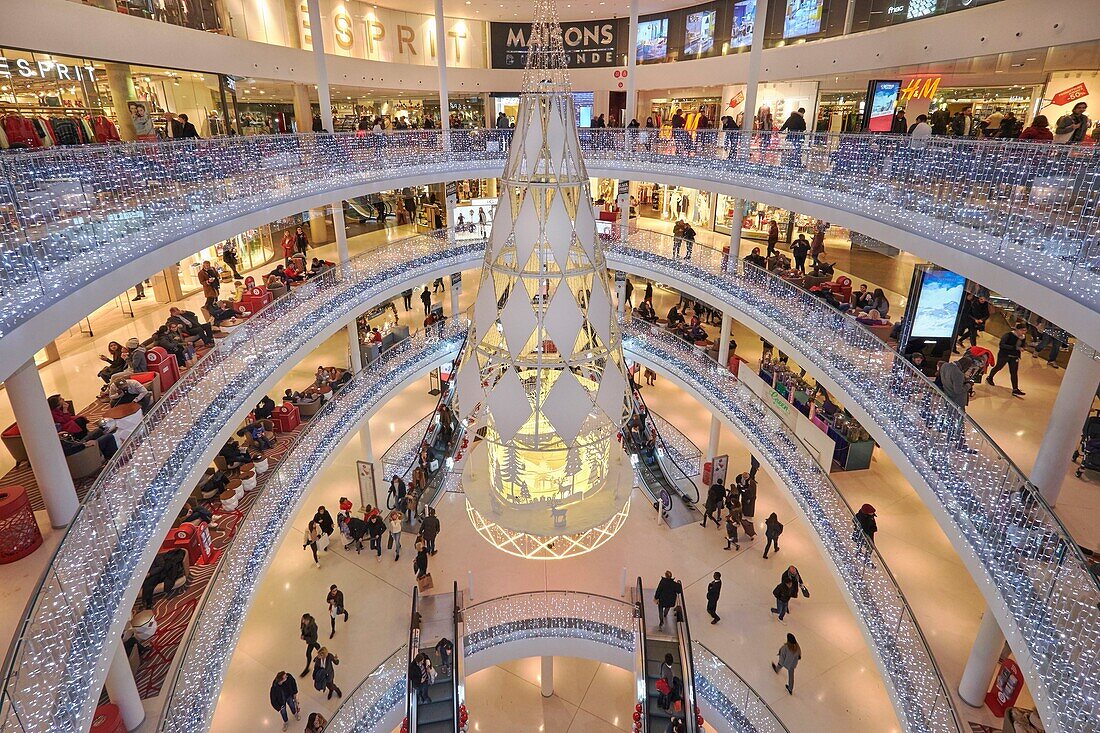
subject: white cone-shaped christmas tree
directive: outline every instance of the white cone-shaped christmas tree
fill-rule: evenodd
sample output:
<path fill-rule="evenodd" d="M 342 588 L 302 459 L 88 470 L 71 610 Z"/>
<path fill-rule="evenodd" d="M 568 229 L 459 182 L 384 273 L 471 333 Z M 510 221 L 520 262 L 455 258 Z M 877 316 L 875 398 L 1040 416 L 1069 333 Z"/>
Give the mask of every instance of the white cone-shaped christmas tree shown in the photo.
<path fill-rule="evenodd" d="M 502 180 L 501 194 L 484 262 L 466 350 L 457 378 L 459 416 L 486 425 L 487 460 L 473 461 L 463 481 L 476 523 L 495 524 L 494 532 L 529 534 L 536 545 L 558 545 L 554 540 L 594 530 L 606 532 L 608 523 L 623 515 L 630 488 L 621 480 L 623 457 L 617 434 L 629 413 L 629 390 L 602 248 L 597 237 L 588 177 L 581 154 L 560 29 L 552 0 L 537 0 L 516 126 Z M 545 555 L 521 551 L 526 556 Z"/>

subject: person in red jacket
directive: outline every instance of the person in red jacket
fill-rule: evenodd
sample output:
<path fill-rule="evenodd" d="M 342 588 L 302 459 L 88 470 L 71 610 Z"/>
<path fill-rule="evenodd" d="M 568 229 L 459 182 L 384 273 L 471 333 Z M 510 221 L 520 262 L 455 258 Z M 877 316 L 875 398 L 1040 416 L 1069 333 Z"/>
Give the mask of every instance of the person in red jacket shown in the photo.
<path fill-rule="evenodd" d="M 1031 125 L 1022 132 L 1019 139 L 1022 140 L 1031 140 L 1039 142 L 1053 141 L 1053 134 L 1049 128 L 1049 122 L 1045 115 L 1037 115 L 1033 120 Z"/>

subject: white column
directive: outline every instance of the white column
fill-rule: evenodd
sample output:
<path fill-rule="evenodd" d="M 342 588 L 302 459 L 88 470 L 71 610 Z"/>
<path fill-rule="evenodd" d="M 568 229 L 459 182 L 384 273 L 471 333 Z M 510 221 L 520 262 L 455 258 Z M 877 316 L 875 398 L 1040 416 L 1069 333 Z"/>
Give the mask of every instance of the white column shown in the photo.
<path fill-rule="evenodd" d="M 349 362 L 351 370 L 355 373 L 362 371 L 363 367 L 362 353 L 360 347 L 357 322 L 354 319 L 346 328 L 349 344 Z"/>
<path fill-rule="evenodd" d="M 729 346 L 732 324 L 732 317 L 724 312 L 723 314 L 719 339 L 718 358 L 718 363 L 724 368 L 728 368 L 729 354 Z"/>
<path fill-rule="evenodd" d="M 758 2 L 757 4 L 752 43 L 749 56 L 745 95 L 745 108 L 743 130 L 751 130 L 756 111 L 757 89 L 760 78 L 765 28 L 767 17 L 768 2 Z"/>
<path fill-rule="evenodd" d="M 630 7 L 630 14 L 628 30 L 628 48 L 626 69 L 627 73 L 626 88 L 626 100 L 623 126 L 629 125 L 630 120 L 637 117 L 636 90 L 636 59 L 639 7 L 639 0 L 631 0 Z M 644 123 L 644 119 L 639 121 Z"/>
<path fill-rule="evenodd" d="M 146 715 L 131 667 L 123 644 L 119 644 L 111 661 L 105 683 L 106 689 L 111 702 L 118 706 L 127 731 L 134 731 L 144 722 Z"/>
<path fill-rule="evenodd" d="M 848 0 L 843 29 L 843 35 L 851 34 L 854 23 L 854 18 L 857 0 Z"/>
<path fill-rule="evenodd" d="M 729 241 L 729 257 L 726 261 L 726 270 L 736 270 L 736 262 L 739 258 L 739 251 L 742 232 L 742 222 L 743 218 L 742 213 L 744 209 L 744 201 L 738 198 L 733 200 L 732 205 L 734 217 L 731 223 L 731 229 Z"/>
<path fill-rule="evenodd" d="M 311 42 L 314 55 L 320 114 L 324 129 L 328 132 L 333 132 L 332 106 L 324 47 L 323 32 L 323 27 L 318 0 L 307 0 Z"/>
<path fill-rule="evenodd" d="M 347 239 L 346 224 L 342 201 L 338 201 L 332 204 L 332 211 L 339 262 L 340 262 L 341 268 L 350 260 L 350 256 Z"/>
<path fill-rule="evenodd" d="M 67 526 L 79 508 L 79 504 L 72 477 L 62 450 L 37 368 L 32 357 L 5 380 L 6 391 L 40 492 L 52 526 L 58 528 Z"/>
<path fill-rule="evenodd" d="M 1005 638 L 991 610 L 987 606 L 958 688 L 959 696 L 968 704 L 979 709 L 983 705 L 985 696 L 1005 642 Z"/>
<path fill-rule="evenodd" d="M 1078 446 L 1082 426 L 1089 414 L 1095 392 L 1100 381 L 1100 363 L 1096 351 L 1079 340 L 1073 348 L 1046 430 L 1031 473 L 1031 480 L 1051 506 L 1057 502 L 1074 451 Z"/>
<path fill-rule="evenodd" d="M 363 424 L 359 434 L 360 442 L 360 449 L 364 460 L 371 463 L 375 463 L 375 456 L 370 431 L 370 421 L 366 420 Z"/>
<path fill-rule="evenodd" d="M 437 66 L 438 72 L 440 109 L 440 127 L 444 132 L 449 131 L 449 96 L 447 80 L 446 53 L 446 38 L 445 19 L 443 5 L 443 0 L 435 0 L 435 27 Z"/>
<path fill-rule="evenodd" d="M 717 416 L 712 414 L 708 439 L 707 451 L 701 459 L 703 463 L 711 459 L 717 454 L 720 435 L 720 430 L 721 424 Z"/>
<path fill-rule="evenodd" d="M 541 667 L 540 684 L 542 696 L 548 698 L 553 696 L 554 692 L 553 672 L 554 668 L 553 660 L 553 656 L 541 656 Z"/>

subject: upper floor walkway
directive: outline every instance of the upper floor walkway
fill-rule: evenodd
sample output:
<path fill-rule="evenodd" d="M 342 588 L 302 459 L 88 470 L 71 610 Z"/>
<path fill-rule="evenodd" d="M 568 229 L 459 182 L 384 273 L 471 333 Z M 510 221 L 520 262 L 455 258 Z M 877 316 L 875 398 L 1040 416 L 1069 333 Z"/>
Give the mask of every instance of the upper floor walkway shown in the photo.
<path fill-rule="evenodd" d="M 0 232 L 0 333 L 6 348 L 0 351 L 0 377 L 5 376 L 65 328 L 127 287 L 212 243 L 285 215 L 367 193 L 443 180 L 499 176 L 511 132 L 458 130 L 366 135 L 318 135 L 236 138 L 63 149 L 0 156 L 0 209 L 13 212 Z M 1100 228 L 1100 152 L 1094 147 L 940 139 L 915 148 L 907 138 L 881 135 L 789 135 L 708 131 L 670 137 L 646 130 L 582 130 L 581 145 L 591 176 L 642 179 L 707 189 L 799 211 L 874 237 L 963 274 L 1045 316 L 1089 343 L 1100 343 Z"/>

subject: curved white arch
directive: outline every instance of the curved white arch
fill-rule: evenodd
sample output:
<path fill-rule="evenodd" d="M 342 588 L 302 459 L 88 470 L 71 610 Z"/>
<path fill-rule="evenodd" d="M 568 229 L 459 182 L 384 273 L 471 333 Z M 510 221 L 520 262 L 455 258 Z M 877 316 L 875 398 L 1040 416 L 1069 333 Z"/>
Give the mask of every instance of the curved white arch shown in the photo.
<path fill-rule="evenodd" d="M 0 351 L 0 378 L 8 375 L 73 323 L 73 314 L 87 314 L 135 283 L 211 243 L 289 214 L 378 191 L 458 178 L 498 176 L 504 152 L 482 148 L 447 153 L 440 139 L 422 131 L 419 138 L 394 136 L 384 149 L 345 137 L 267 140 L 230 147 L 218 140 L 203 143 L 227 158 L 222 167 L 237 163 L 257 181 L 240 189 L 254 194 L 208 204 L 200 189 L 179 194 L 183 199 L 146 205 L 153 230 L 120 231 L 108 246 L 94 224 L 72 225 L 55 233 L 67 248 L 86 246 L 88 250 L 31 278 L 29 285 L 11 285 L 0 293 L 0 333 L 6 348 Z M 1058 242 L 1007 244 L 978 230 L 907 209 L 907 192 L 882 186 L 885 196 L 870 195 L 861 179 L 845 190 L 820 188 L 821 176 L 803 184 L 799 176 L 812 174 L 757 161 L 734 164 L 715 156 L 714 148 L 693 157 L 648 152 L 641 145 L 623 149 L 614 131 L 604 134 L 586 133 L 586 164 L 591 175 L 626 179 L 635 178 L 705 189 L 805 212 L 902 247 L 915 255 L 953 269 L 1043 315 L 1088 343 L 1100 343 L 1100 278 L 1090 265 L 1095 236 L 1074 244 L 1081 266 L 1041 249 Z M 995 166 L 999 149 L 965 144 L 958 154 L 987 155 L 989 164 Z M 92 201 L 87 218 L 103 218 L 110 225 L 111 207 Z M 285 185 L 289 166 L 302 169 L 303 183 L 292 188 Z M 475 148 L 481 137 L 455 139 L 456 147 Z M 196 152 L 178 144 L 174 152 L 186 160 Z M 207 170 L 194 175 L 215 185 L 219 179 Z M 179 210 L 179 219 L 154 220 Z M 109 167 L 110 157 L 90 161 Z M 193 175 L 168 169 L 163 175 Z M 53 226 L 45 224 L 47 243 Z M 144 147 L 131 154 L 140 160 Z"/>

